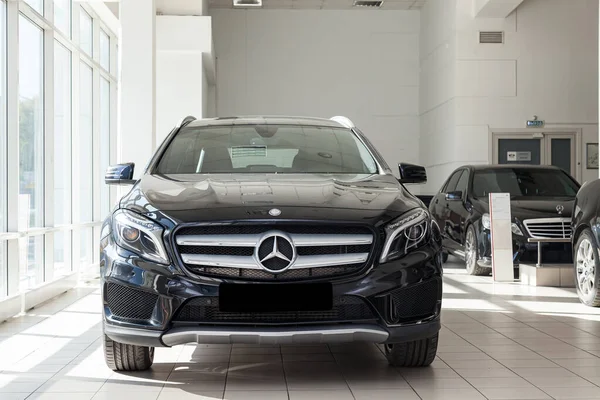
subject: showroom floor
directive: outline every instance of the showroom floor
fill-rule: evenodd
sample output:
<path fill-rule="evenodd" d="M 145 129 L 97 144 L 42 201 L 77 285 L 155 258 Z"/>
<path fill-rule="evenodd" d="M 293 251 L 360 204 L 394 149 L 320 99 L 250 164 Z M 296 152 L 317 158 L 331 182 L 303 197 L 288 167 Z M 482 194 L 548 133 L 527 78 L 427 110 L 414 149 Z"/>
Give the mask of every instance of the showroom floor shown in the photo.
<path fill-rule="evenodd" d="M 59 400 L 100 399 L 120 400 L 151 399 L 316 399 L 324 397 L 328 400 L 354 399 L 449 400 L 506 399 L 600 399 L 600 310 L 582 306 L 571 289 L 523 287 L 517 284 L 493 284 L 490 277 L 468 277 L 457 264 L 449 263 L 446 270 L 443 322 L 438 358 L 429 369 L 395 369 L 388 366 L 380 349 L 373 345 L 283 347 L 229 346 L 181 346 L 177 348 L 157 350 L 152 372 L 120 374 L 108 370 L 104 364 L 100 336 L 100 301 L 96 283 L 71 291 L 24 316 L 0 325 L 0 399 L 55 399 Z"/>

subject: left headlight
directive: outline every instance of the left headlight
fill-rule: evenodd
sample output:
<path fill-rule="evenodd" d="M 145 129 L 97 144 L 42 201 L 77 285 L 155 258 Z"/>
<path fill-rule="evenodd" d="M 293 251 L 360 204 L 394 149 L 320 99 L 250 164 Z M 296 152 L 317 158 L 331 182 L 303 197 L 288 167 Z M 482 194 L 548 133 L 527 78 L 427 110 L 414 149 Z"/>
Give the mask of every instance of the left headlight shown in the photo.
<path fill-rule="evenodd" d="M 429 219 L 428 213 L 423 208 L 410 212 L 402 216 L 385 227 L 386 238 L 382 254 L 379 261 L 382 263 L 404 256 L 411 248 L 415 248 L 425 242 L 428 235 Z"/>
<path fill-rule="evenodd" d="M 113 227 L 114 239 L 119 246 L 136 253 L 141 257 L 153 262 L 169 265 L 169 260 L 162 241 L 163 228 L 159 225 L 151 220 L 133 212 L 126 210 L 118 210 L 113 216 Z"/>

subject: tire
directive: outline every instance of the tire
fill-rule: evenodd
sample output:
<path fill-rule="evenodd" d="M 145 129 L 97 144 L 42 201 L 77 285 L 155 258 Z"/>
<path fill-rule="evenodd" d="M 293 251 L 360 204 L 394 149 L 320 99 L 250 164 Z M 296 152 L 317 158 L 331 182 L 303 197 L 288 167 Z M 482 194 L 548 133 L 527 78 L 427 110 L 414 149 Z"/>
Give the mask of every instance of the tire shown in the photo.
<path fill-rule="evenodd" d="M 599 280 L 600 274 L 598 275 L 600 258 L 592 233 L 587 227 L 578 238 L 574 251 L 574 264 L 575 284 L 580 301 L 587 306 L 596 307 L 600 307 L 600 294 L 599 290 L 600 284 Z"/>
<path fill-rule="evenodd" d="M 473 225 L 469 225 L 465 238 L 465 244 L 464 248 L 465 258 L 465 264 L 467 273 L 470 275 L 480 276 L 481 275 L 489 275 L 491 269 L 481 267 L 477 264 L 478 256 L 478 249 L 475 230 Z"/>
<path fill-rule="evenodd" d="M 409 342 L 392 344 L 388 344 L 384 345 L 386 358 L 388 359 L 389 364 L 395 367 L 425 367 L 430 365 L 434 361 L 437 351 L 439 333 L 434 336 L 429 338 Z"/>
<path fill-rule="evenodd" d="M 449 253 L 445 252 L 443 252 L 442 255 L 442 263 L 446 263 L 447 262 L 449 257 Z"/>
<path fill-rule="evenodd" d="M 141 371 L 149 369 L 153 365 L 154 352 L 154 348 L 119 343 L 112 340 L 108 336 L 104 335 L 104 353 L 107 366 L 114 371 Z"/>

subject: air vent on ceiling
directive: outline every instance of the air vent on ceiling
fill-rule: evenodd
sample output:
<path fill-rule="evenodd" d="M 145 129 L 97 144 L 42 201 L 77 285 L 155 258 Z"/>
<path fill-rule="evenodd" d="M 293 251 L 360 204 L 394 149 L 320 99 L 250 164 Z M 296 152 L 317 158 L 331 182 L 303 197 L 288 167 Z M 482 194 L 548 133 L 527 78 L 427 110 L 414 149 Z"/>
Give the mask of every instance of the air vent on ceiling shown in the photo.
<path fill-rule="evenodd" d="M 373 0 L 355 0 L 353 4 L 353 6 L 358 7 L 366 7 L 379 8 L 382 6 L 383 2 L 382 0 L 381 1 Z"/>
<path fill-rule="evenodd" d="M 479 32 L 479 43 L 484 44 L 502 44 L 504 41 L 504 32 L 500 31 L 483 31 Z"/>
<path fill-rule="evenodd" d="M 233 6 L 236 7 L 262 7 L 262 0 L 233 0 Z"/>

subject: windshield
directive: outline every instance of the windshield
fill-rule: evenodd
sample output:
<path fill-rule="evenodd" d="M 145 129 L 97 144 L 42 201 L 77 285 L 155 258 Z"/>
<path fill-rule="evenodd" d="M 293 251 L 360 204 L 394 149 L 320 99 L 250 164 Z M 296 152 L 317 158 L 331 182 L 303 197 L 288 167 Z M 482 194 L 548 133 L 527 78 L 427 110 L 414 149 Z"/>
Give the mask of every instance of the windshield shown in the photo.
<path fill-rule="evenodd" d="M 351 130 L 342 128 L 286 125 L 240 125 L 238 126 L 192 127 L 185 128 L 176 135 L 163 154 L 155 172 L 159 174 L 263 173 L 316 173 L 339 174 L 377 174 L 377 165 L 373 157 L 365 146 Z"/>
<path fill-rule="evenodd" d="M 510 193 L 511 198 L 520 197 L 573 197 L 577 194 L 578 186 L 567 174 L 559 170 L 528 169 L 524 168 L 508 168 L 506 169 L 475 171 L 473 178 L 473 195 L 478 198 L 486 198 L 489 193 Z"/>

